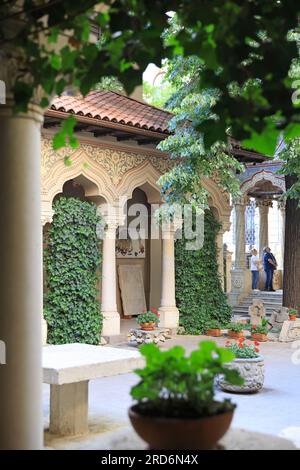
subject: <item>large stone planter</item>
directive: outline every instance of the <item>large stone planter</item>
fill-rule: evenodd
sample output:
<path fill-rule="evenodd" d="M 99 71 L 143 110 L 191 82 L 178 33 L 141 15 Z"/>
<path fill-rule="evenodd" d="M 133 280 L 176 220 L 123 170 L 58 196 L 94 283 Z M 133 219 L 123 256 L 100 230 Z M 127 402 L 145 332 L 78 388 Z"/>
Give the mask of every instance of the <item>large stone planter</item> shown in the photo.
<path fill-rule="evenodd" d="M 238 358 L 232 361 L 227 367 L 232 368 L 238 370 L 241 375 L 245 381 L 243 385 L 234 385 L 227 383 L 224 377 L 220 377 L 219 384 L 222 390 L 231 392 L 240 393 L 252 393 L 257 392 L 262 389 L 264 382 L 264 359 L 261 355 L 259 357 L 250 359 Z"/>

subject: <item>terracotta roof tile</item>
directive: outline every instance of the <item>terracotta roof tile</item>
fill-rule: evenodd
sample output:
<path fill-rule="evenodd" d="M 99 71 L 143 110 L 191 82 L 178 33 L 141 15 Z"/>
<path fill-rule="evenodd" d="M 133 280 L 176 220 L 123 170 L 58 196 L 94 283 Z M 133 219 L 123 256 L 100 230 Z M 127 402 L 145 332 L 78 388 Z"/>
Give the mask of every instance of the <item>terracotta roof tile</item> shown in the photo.
<path fill-rule="evenodd" d="M 168 123 L 172 116 L 172 114 L 168 112 L 147 104 L 111 91 L 91 91 L 84 99 L 81 95 L 73 96 L 63 95 L 54 99 L 51 106 L 52 110 L 60 111 L 112 122 L 134 127 L 138 127 L 153 131 L 164 133 L 168 133 Z"/>

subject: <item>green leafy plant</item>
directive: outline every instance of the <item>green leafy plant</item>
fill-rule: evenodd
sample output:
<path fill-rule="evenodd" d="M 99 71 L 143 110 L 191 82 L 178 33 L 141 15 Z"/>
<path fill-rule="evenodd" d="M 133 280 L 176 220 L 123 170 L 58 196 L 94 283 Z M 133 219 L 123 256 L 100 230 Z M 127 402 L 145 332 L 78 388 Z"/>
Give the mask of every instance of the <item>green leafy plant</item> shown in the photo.
<path fill-rule="evenodd" d="M 219 321 L 215 320 L 210 320 L 206 322 L 206 329 L 221 329 L 221 325 Z"/>
<path fill-rule="evenodd" d="M 45 252 L 46 288 L 44 314 L 48 324 L 48 343 L 53 344 L 59 344 L 81 342 L 92 344 L 99 344 L 102 322 L 97 286 L 99 265 L 101 261 L 101 254 L 99 250 L 99 242 L 96 235 L 96 225 L 98 221 L 95 205 L 89 202 L 73 198 L 60 197 L 54 204 L 54 213 L 53 222 L 50 227 Z"/>
<path fill-rule="evenodd" d="M 195 418 L 214 415 L 234 409 L 235 405 L 228 400 L 215 401 L 215 378 L 223 373 L 229 383 L 242 384 L 243 380 L 237 371 L 228 368 L 224 365 L 234 359 L 234 354 L 227 349 L 218 347 L 214 342 L 204 341 L 199 344 L 198 349 L 187 356 L 183 347 L 176 346 L 166 351 L 162 351 L 156 346 L 152 344 L 142 346 L 140 350 L 146 361 L 145 368 L 134 371 L 140 378 L 140 382 L 131 389 L 131 396 L 137 401 L 136 410 L 144 415 L 174 418 Z"/>
<path fill-rule="evenodd" d="M 139 324 L 148 323 L 157 323 L 159 319 L 159 314 L 158 314 L 156 309 L 153 309 L 146 311 L 141 314 L 138 315 L 136 319 Z"/>
<path fill-rule="evenodd" d="M 251 325 L 251 334 L 255 333 L 264 334 L 268 334 L 268 321 L 264 318 L 263 317 L 261 324 L 262 325 Z"/>
<path fill-rule="evenodd" d="M 245 337 L 241 337 L 237 342 L 233 342 L 227 341 L 226 344 L 226 348 L 228 348 L 234 354 L 236 358 L 243 358 L 248 359 L 255 358 L 259 357 L 259 353 L 260 351 L 258 347 L 259 343 L 255 341 L 254 345 L 250 342 L 245 341 Z"/>
<path fill-rule="evenodd" d="M 296 316 L 295 315 L 297 316 L 298 312 L 298 309 L 294 308 L 291 308 L 291 306 L 288 310 L 288 314 L 292 316 Z"/>
<path fill-rule="evenodd" d="M 239 333 L 243 331 L 245 326 L 243 323 L 239 322 L 232 322 L 227 325 L 228 330 L 230 330 L 234 332 Z"/>
<path fill-rule="evenodd" d="M 227 303 L 227 298 L 221 287 L 221 281 L 218 270 L 216 238 L 220 225 L 213 215 L 211 211 L 206 210 L 204 220 L 204 241 L 203 248 L 199 250 L 186 250 L 186 242 L 185 238 L 177 240 L 175 244 L 175 262 L 176 284 L 176 300 L 180 315 L 180 325 L 183 326 L 186 334 L 193 334 L 197 335 L 205 332 L 207 321 L 214 319 L 225 325 L 231 320 L 231 308 Z"/>

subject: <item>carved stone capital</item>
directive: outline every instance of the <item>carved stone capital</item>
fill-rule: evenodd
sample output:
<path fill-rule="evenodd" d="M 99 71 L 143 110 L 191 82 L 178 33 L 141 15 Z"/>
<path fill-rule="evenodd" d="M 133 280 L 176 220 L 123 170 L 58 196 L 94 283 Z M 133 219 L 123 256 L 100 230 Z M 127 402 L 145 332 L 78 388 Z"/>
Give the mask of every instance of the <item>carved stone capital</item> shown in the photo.
<path fill-rule="evenodd" d="M 249 204 L 249 197 L 247 195 L 244 195 L 234 198 L 233 203 L 236 209 L 243 208 Z"/>
<path fill-rule="evenodd" d="M 264 198 L 262 199 L 256 199 L 256 206 L 261 209 L 273 207 L 273 200 L 271 199 Z"/>
<path fill-rule="evenodd" d="M 278 200 L 278 209 L 284 212 L 286 208 L 286 200 Z"/>

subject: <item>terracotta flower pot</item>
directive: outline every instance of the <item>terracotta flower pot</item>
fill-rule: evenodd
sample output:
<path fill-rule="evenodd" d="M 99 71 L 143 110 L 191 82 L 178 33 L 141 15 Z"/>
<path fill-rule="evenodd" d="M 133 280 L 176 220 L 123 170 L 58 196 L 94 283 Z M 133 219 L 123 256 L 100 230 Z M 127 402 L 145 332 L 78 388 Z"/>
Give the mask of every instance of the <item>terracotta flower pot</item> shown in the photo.
<path fill-rule="evenodd" d="M 144 323 L 140 324 L 141 329 L 147 331 L 151 331 L 155 329 L 156 325 L 156 323 L 152 322 L 148 322 L 150 323 Z"/>
<path fill-rule="evenodd" d="M 268 341 L 268 337 L 267 334 L 257 333 L 252 333 L 251 335 L 251 339 L 259 342 L 264 342 Z"/>
<path fill-rule="evenodd" d="M 207 329 L 206 334 L 206 335 L 216 337 L 220 337 L 221 335 L 221 329 L 217 329 L 213 328 L 215 329 Z"/>
<path fill-rule="evenodd" d="M 296 321 L 297 320 L 297 316 L 295 315 L 289 315 L 289 320 L 292 321 Z"/>
<path fill-rule="evenodd" d="M 228 336 L 233 339 L 238 339 L 244 336 L 244 331 L 239 332 L 231 331 L 233 330 L 228 330 Z"/>
<path fill-rule="evenodd" d="M 207 450 L 214 449 L 217 443 L 223 436 L 230 426 L 233 416 L 233 411 L 229 411 L 218 415 L 196 419 L 191 419 L 163 418 L 146 416 L 139 413 L 137 405 L 129 408 L 129 418 L 134 429 L 141 438 L 148 443 L 150 449 L 169 450 L 184 450 Z"/>

